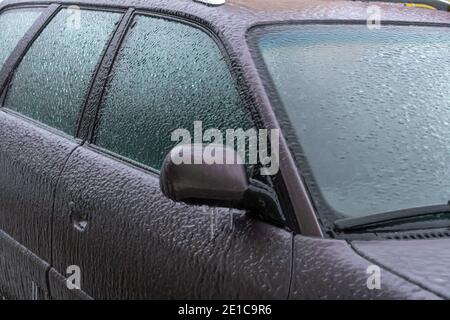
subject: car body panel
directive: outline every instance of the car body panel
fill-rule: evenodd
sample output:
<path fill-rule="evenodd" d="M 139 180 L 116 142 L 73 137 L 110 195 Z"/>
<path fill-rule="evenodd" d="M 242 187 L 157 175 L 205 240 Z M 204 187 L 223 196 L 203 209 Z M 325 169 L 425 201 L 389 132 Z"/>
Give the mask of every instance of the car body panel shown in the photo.
<path fill-rule="evenodd" d="M 364 258 L 358 255 L 345 240 L 317 239 L 297 235 L 294 241 L 294 261 L 293 276 L 290 295 L 290 299 L 440 299 L 441 297 L 430 290 L 424 290 L 421 286 L 411 283 L 406 279 L 380 265 L 380 289 L 370 289 L 367 285 L 369 278 L 368 268 L 373 265 L 378 266 L 376 262 Z M 402 240 L 397 244 L 402 247 Z"/>
<path fill-rule="evenodd" d="M 159 188 L 159 180 L 155 175 L 127 165 L 83 145 L 75 151 L 68 162 L 57 188 L 54 223 L 54 268 L 63 276 L 68 265 L 78 265 L 81 269 L 82 279 L 81 288 L 87 295 L 97 299 L 138 299 L 149 298 L 168 299 L 223 298 L 236 299 L 251 298 L 287 299 L 290 277 L 292 242 L 292 234 L 284 230 L 250 218 L 241 211 L 230 215 L 227 210 L 221 210 L 215 215 L 210 207 L 204 213 L 201 207 L 183 205 L 164 198 Z M 89 223 L 82 233 L 72 226 L 68 203 L 75 203 L 74 211 L 89 215 Z"/>
<path fill-rule="evenodd" d="M 31 282 L 36 283 L 55 299 L 159 298 L 302 299 L 324 298 L 371 299 L 389 298 L 436 299 L 448 296 L 448 286 L 436 279 L 448 279 L 449 262 L 444 240 L 434 246 L 424 239 L 419 247 L 405 241 L 355 242 L 352 246 L 344 240 L 324 239 L 322 233 L 315 237 L 306 237 L 250 218 L 242 212 L 233 212 L 231 225 L 229 212 L 221 210 L 214 216 L 210 207 L 204 212 L 201 208 L 174 203 L 164 198 L 160 191 L 157 175 L 111 156 L 86 144 L 80 147 L 73 139 L 55 134 L 15 115 L 0 111 L 0 182 L 8 201 L 0 201 L 0 250 L 0 267 L 7 272 L 0 274 L 0 282 L 11 298 L 30 298 L 28 291 Z M 373 3 L 342 1 L 282 1 L 278 2 L 233 0 L 220 7 L 210 7 L 186 0 L 128 0 L 78 0 L 76 4 L 140 9 L 177 16 L 206 26 L 223 41 L 235 74 L 244 76 L 248 85 L 245 93 L 257 104 L 262 121 L 267 128 L 279 127 L 247 41 L 247 30 L 256 25 L 286 22 L 321 23 L 366 23 L 368 9 Z M 450 23 L 449 15 L 444 12 L 405 7 L 399 4 L 376 3 L 382 11 L 383 23 L 393 22 Z M 285 142 L 282 137 L 281 157 L 283 164 L 281 169 L 291 200 L 298 211 L 314 210 Z M 367 289 L 367 267 L 379 263 L 382 270 L 382 290 Z M 67 268 L 72 265 L 80 265 L 82 274 L 81 291 L 69 290 L 66 285 Z M 48 1 L 7 0 L 0 3 L 0 9 L 13 4 L 46 4 Z M 311 224 L 300 221 L 302 231 L 314 229 L 314 220 Z M 82 231 L 77 227 L 80 217 L 88 223 Z M 437 266 L 427 266 L 430 256 Z M 384 253 L 384 243 L 392 247 Z M 429 276 L 432 284 L 424 285 Z M 446 250 L 441 261 L 437 259 Z M 61 4 L 73 4 L 63 0 Z M 18 282 L 10 280 L 22 277 Z"/>
<path fill-rule="evenodd" d="M 362 256 L 376 264 L 382 267 L 420 287 L 433 292 L 445 299 L 450 299 L 450 239 L 429 239 L 425 240 L 396 240 L 374 241 L 356 241 L 352 242 L 352 247 Z"/>
<path fill-rule="evenodd" d="M 9 300 L 14 299 L 21 299 L 34 300 L 47 299 L 50 295 L 47 286 L 47 273 L 51 264 L 39 257 L 22 245 L 3 231 L 0 231 L 0 298 Z"/>
<path fill-rule="evenodd" d="M 31 280 L 42 285 L 42 281 L 51 258 L 51 230 L 53 198 L 58 178 L 72 150 L 77 146 L 76 142 L 50 132 L 12 114 L 0 112 L 0 212 L 0 228 L 2 232 L 1 236 L 5 241 L 1 259 L 2 269 L 8 271 L 0 275 L 6 279 L 11 277 L 18 278 L 17 273 L 23 275 L 23 281 L 15 284 L 19 287 L 7 291 L 14 297 L 19 298 L 29 297 L 32 285 Z M 39 277 L 35 277 L 29 262 L 35 262 Z"/>

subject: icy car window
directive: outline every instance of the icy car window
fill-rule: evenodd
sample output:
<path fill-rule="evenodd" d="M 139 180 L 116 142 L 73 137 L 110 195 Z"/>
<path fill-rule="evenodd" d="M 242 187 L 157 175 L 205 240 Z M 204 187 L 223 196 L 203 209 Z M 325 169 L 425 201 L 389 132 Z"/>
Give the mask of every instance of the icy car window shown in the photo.
<path fill-rule="evenodd" d="M 304 25 L 271 29 L 258 38 L 258 46 L 275 88 L 303 151 L 323 199 L 335 210 L 347 216 L 362 216 L 382 212 L 438 204 L 446 204 L 450 199 L 450 31 L 447 27 L 403 26 L 384 26 L 378 30 L 371 30 L 363 26 L 308 26 Z"/>
<path fill-rule="evenodd" d="M 128 35 L 113 69 L 112 80 L 107 89 L 107 93 L 102 106 L 102 115 L 95 144 L 103 148 L 153 168 L 159 170 L 163 160 L 172 147 L 180 141 L 171 141 L 171 133 L 177 129 L 186 129 L 193 139 L 194 121 L 201 121 L 203 130 L 210 128 L 225 129 L 250 128 L 251 123 L 246 113 L 234 80 L 221 52 L 213 39 L 202 30 L 186 24 L 152 17 L 138 16 L 135 25 Z"/>
<path fill-rule="evenodd" d="M 77 13 L 65 8 L 58 13 L 32 45 L 16 71 L 4 105 L 10 109 L 71 135 L 73 134 L 79 111 L 83 104 L 95 68 L 109 38 L 122 14 L 117 13 L 83 10 Z M 78 18 L 73 16 L 79 14 Z"/>
<path fill-rule="evenodd" d="M 24 9 L 18 10 L 10 10 L 5 12 L 0 15 L 0 68 L 1 68 L 20 40 L 26 32 L 31 26 L 40 14 L 40 10 Z"/>

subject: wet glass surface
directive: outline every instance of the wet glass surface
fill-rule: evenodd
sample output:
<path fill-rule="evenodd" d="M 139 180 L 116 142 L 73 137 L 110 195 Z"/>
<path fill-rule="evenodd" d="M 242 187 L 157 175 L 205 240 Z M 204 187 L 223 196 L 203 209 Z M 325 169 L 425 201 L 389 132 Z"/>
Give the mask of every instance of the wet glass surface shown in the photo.
<path fill-rule="evenodd" d="M 381 212 L 437 204 L 446 204 L 450 198 L 450 30 L 444 27 L 392 26 L 383 26 L 378 30 L 370 30 L 364 26 L 295 26 L 270 32 L 260 38 L 259 46 L 276 89 L 307 159 L 318 186 L 328 204 L 336 210 L 348 216 L 361 216 Z"/>
<path fill-rule="evenodd" d="M 76 12 L 72 10 L 64 9 L 57 14 L 32 45 L 20 64 L 16 71 L 6 98 L 5 107 L 71 135 L 73 135 L 78 115 L 83 104 L 97 63 L 121 15 L 117 13 L 83 10 Z"/>
<path fill-rule="evenodd" d="M 159 170 L 163 160 L 172 147 L 180 141 L 171 141 L 171 133 L 177 129 L 187 129 L 194 139 L 194 121 L 202 121 L 203 130 L 210 128 L 225 129 L 250 128 L 251 124 L 239 95 L 235 82 L 221 53 L 214 40 L 201 30 L 186 24 L 150 17 L 138 16 L 134 27 L 129 33 L 113 69 L 112 80 L 108 87 L 102 108 L 102 116 L 95 144 L 113 152 Z"/>
<path fill-rule="evenodd" d="M 0 15 L 0 68 L 5 62 L 27 30 L 31 27 L 40 14 L 40 10 L 30 9 L 20 9 L 18 10 L 10 10 L 6 11 Z"/>

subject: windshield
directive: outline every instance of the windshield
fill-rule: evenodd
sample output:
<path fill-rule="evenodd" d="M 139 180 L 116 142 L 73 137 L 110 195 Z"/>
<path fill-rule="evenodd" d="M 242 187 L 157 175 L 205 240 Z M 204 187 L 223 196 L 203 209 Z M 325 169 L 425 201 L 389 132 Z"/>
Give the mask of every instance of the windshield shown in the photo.
<path fill-rule="evenodd" d="M 379 29 L 370 29 L 363 25 L 291 25 L 291 26 L 263 28 L 256 33 L 255 42 L 271 80 L 271 86 L 289 119 L 289 128 L 295 135 L 313 182 L 309 181 L 309 187 L 319 188 L 320 199 L 314 199 L 316 203 L 321 201 L 334 211 L 348 217 L 365 216 L 382 212 L 447 203 L 450 199 L 450 30 L 446 27 L 410 26 L 383 26 Z M 305 176 L 305 169 L 297 159 L 300 169 Z"/>

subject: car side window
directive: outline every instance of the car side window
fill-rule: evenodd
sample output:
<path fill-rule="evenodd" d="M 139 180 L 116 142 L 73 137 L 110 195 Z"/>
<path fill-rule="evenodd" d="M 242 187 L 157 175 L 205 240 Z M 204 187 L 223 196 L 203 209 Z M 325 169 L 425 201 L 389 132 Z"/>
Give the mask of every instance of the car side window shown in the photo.
<path fill-rule="evenodd" d="M 13 51 L 20 40 L 35 21 L 40 16 L 40 10 L 36 9 L 14 9 L 6 11 L 0 15 L 0 49 L 0 69 L 6 61 L 9 56 Z"/>
<path fill-rule="evenodd" d="M 220 130 L 241 128 L 245 130 L 252 127 L 251 121 L 246 111 L 224 57 L 216 43 L 207 33 L 196 27 L 179 22 L 146 16 L 137 16 L 132 27 L 127 36 L 112 71 L 112 79 L 107 86 L 106 93 L 101 106 L 101 116 L 94 142 L 98 146 L 155 169 L 159 170 L 165 156 L 177 142 L 171 141 L 171 133 L 177 129 L 185 129 L 189 131 L 193 140 L 194 121 L 201 121 L 202 129 L 214 128 Z"/>
<path fill-rule="evenodd" d="M 33 43 L 16 70 L 8 91 L 4 106 L 25 116 L 71 135 L 74 133 L 78 116 L 85 99 L 91 79 L 99 59 L 109 39 L 121 17 L 120 13 L 103 11 L 83 10 L 74 13 L 73 9 L 66 8 L 60 11 L 52 20 Z"/>

